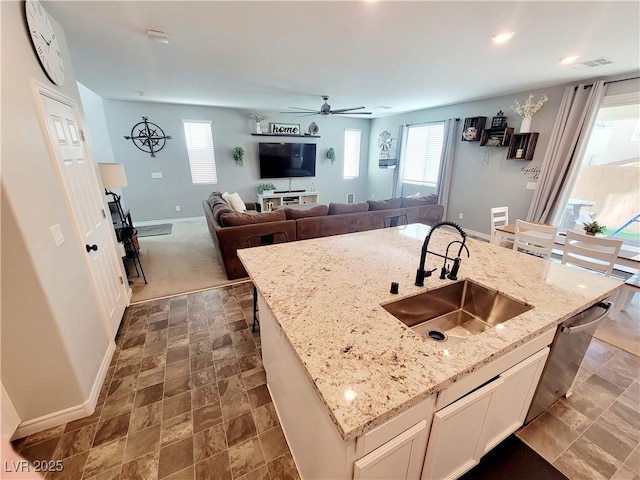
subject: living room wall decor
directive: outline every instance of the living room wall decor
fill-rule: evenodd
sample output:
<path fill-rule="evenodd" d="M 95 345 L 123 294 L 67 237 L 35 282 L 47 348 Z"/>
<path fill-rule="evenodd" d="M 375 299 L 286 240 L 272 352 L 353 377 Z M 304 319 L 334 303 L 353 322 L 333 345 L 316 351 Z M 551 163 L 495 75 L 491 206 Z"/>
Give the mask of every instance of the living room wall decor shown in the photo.
<path fill-rule="evenodd" d="M 142 116 L 143 121 L 136 124 L 132 128 L 130 136 L 124 136 L 124 139 L 131 140 L 137 148 L 146 153 L 150 153 L 152 157 L 156 157 L 155 153 L 159 152 L 165 145 L 167 140 L 172 138 L 171 136 L 165 135 L 162 129 L 157 125 L 148 121 L 148 117 Z"/>

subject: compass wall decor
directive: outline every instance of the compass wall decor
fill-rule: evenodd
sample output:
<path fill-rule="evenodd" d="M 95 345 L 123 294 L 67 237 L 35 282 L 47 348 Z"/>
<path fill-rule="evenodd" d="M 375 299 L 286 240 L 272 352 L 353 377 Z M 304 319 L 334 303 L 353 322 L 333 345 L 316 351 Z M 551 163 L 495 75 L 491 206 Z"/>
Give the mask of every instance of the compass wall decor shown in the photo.
<path fill-rule="evenodd" d="M 142 116 L 143 121 L 133 126 L 130 136 L 124 136 L 124 139 L 131 140 L 137 148 L 144 152 L 151 154 L 151 157 L 156 157 L 155 153 L 159 152 L 165 145 L 167 140 L 172 138 L 171 136 L 165 135 L 162 129 L 157 125 L 148 121 L 148 117 Z"/>

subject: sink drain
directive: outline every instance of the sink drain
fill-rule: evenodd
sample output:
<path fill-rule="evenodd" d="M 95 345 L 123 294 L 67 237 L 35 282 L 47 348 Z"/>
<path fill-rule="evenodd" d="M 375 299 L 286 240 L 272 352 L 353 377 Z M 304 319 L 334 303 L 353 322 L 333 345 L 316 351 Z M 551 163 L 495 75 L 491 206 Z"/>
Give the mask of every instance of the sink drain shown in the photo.
<path fill-rule="evenodd" d="M 438 330 L 430 330 L 427 334 L 428 337 L 436 341 L 443 341 L 447 339 L 447 335 L 443 332 Z"/>

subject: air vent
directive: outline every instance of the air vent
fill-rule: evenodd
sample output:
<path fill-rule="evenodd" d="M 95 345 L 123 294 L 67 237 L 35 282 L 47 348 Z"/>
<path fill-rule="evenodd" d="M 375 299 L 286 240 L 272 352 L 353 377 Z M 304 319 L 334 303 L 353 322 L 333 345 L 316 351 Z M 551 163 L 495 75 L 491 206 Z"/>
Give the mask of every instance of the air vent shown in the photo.
<path fill-rule="evenodd" d="M 354 203 L 355 201 L 355 193 L 347 193 L 346 200 L 347 203 Z"/>
<path fill-rule="evenodd" d="M 583 62 L 579 62 L 572 65 L 570 67 L 579 70 L 584 70 L 582 69 L 597 67 L 613 63 L 613 62 L 608 59 L 604 57 L 601 57 L 593 60 L 588 60 Z"/>

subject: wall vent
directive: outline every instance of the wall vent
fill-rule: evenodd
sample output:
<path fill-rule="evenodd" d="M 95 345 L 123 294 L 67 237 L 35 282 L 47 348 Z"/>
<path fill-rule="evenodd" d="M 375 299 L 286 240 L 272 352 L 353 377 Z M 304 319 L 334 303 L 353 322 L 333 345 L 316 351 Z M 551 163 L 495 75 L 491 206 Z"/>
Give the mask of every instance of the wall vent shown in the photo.
<path fill-rule="evenodd" d="M 355 201 L 355 193 L 347 193 L 346 200 L 347 203 L 354 203 Z"/>
<path fill-rule="evenodd" d="M 582 62 L 574 63 L 571 67 L 577 70 L 581 70 L 589 68 L 597 67 L 613 63 L 613 62 L 608 59 L 604 57 L 602 57 L 595 59 Z"/>

